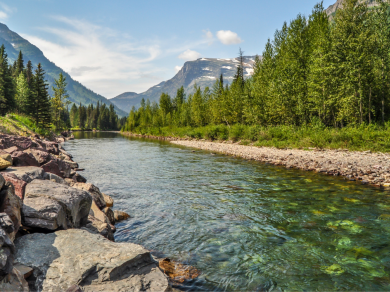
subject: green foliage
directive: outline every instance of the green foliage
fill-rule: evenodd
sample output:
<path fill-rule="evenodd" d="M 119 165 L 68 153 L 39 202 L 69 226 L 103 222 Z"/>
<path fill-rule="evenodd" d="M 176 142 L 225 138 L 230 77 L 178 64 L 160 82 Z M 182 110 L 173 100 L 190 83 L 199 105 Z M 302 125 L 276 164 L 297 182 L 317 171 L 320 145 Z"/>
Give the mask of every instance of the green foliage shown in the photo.
<path fill-rule="evenodd" d="M 174 99 L 164 92 L 161 96 L 159 105 L 146 102 L 137 110 L 133 108 L 122 130 L 140 133 L 158 133 L 157 135 L 179 135 L 212 140 L 252 141 L 263 146 L 288 147 L 321 147 L 382 150 L 389 151 L 388 127 L 386 123 L 390 120 L 390 5 L 383 0 L 375 10 L 368 10 L 366 2 L 355 0 L 344 0 L 343 9 L 338 11 L 331 22 L 325 12 L 322 3 L 315 6 L 309 18 L 299 15 L 275 33 L 273 40 L 269 40 L 261 57 L 256 58 L 253 77 L 244 80 L 242 51 L 240 50 L 237 72 L 231 85 L 224 87 L 223 76 L 216 81 L 211 91 L 207 88 L 203 91 L 195 85 L 194 93 L 185 98 L 183 88 L 179 89 Z"/>

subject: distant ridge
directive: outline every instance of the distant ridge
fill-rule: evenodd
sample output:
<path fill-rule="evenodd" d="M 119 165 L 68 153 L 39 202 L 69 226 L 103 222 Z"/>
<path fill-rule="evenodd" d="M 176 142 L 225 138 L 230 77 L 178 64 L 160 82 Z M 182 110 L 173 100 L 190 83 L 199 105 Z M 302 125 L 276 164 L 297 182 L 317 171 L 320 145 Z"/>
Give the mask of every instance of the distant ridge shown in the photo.
<path fill-rule="evenodd" d="M 338 9 L 342 9 L 342 7 L 344 0 L 337 0 L 335 4 L 329 6 L 326 10 L 326 12 L 328 16 L 332 16 Z M 378 5 L 378 3 L 374 0 L 360 0 L 360 2 L 367 2 L 369 8 L 370 7 L 374 7 Z"/>
<path fill-rule="evenodd" d="M 62 72 L 66 78 L 68 83 L 67 88 L 71 101 L 77 104 L 81 103 L 84 105 L 92 104 L 96 105 L 98 101 L 106 104 L 107 105 L 113 104 L 111 101 L 87 88 L 77 81 L 73 80 L 71 76 L 46 58 L 41 50 L 16 33 L 12 31 L 4 24 L 0 22 L 0 45 L 4 43 L 10 62 L 13 62 L 17 59 L 20 49 L 24 55 L 25 66 L 30 59 L 35 68 L 40 63 L 42 64 L 43 68 L 46 72 L 46 78 L 49 84 L 49 92 L 52 96 L 52 85 L 54 85 L 54 79 L 58 78 L 59 73 Z M 121 116 L 125 116 L 128 114 L 114 104 L 117 114 Z"/>
<path fill-rule="evenodd" d="M 184 86 L 187 95 L 194 92 L 194 85 L 196 84 L 201 87 L 202 90 L 208 86 L 211 89 L 216 80 L 223 74 L 225 84 L 230 84 L 232 81 L 237 69 L 239 63 L 238 58 L 227 59 L 209 58 L 201 58 L 194 61 L 189 61 L 185 63 L 181 69 L 172 79 L 162 82 L 139 94 L 132 92 L 123 93 L 110 100 L 120 108 L 127 112 L 129 112 L 132 106 L 139 107 L 142 99 L 158 102 L 162 92 L 168 93 L 172 97 L 174 97 L 178 88 Z M 255 56 L 246 56 L 244 59 L 244 73 L 247 78 L 252 75 Z"/>

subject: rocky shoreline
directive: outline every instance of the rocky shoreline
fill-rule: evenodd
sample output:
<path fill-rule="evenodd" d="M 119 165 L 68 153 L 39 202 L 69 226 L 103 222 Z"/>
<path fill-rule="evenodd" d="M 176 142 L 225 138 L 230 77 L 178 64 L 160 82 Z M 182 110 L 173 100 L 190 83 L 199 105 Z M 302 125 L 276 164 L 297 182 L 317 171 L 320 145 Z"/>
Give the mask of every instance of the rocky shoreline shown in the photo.
<path fill-rule="evenodd" d="M 80 169 L 78 164 L 72 160 L 72 156 L 62 147 L 61 143 L 72 138 L 67 132 L 51 141 L 43 139 L 36 135 L 29 138 L 9 135 L 0 135 L 0 291 L 167 291 L 171 290 L 167 276 L 161 270 L 149 251 L 138 245 L 130 243 L 114 243 L 115 222 L 129 218 L 126 213 L 111 209 L 115 203 L 112 198 L 105 194 L 79 174 Z"/>
<path fill-rule="evenodd" d="M 313 171 L 329 175 L 337 176 L 341 176 L 348 180 L 385 188 L 390 187 L 390 153 L 371 153 L 370 151 L 360 152 L 358 151 L 319 149 L 302 150 L 298 149 L 281 149 L 266 147 L 243 146 L 238 143 L 228 142 L 211 142 L 203 140 L 183 140 L 171 138 L 167 140 L 174 144 L 238 157 L 250 160 L 254 160 L 286 167 L 309 171 Z"/>

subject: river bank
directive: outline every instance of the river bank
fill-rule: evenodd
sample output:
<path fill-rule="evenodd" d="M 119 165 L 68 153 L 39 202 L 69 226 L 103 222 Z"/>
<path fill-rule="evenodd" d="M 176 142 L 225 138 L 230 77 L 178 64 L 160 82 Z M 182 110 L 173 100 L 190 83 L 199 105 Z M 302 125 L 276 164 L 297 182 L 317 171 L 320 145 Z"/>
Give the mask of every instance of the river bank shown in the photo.
<path fill-rule="evenodd" d="M 314 171 L 330 175 L 341 176 L 351 181 L 359 181 L 363 184 L 368 184 L 380 187 L 390 187 L 390 154 L 380 153 L 372 153 L 368 151 L 363 152 L 343 150 L 315 149 L 310 150 L 288 149 L 279 149 L 267 147 L 262 147 L 246 146 L 235 143 L 230 143 L 226 142 L 222 143 L 214 142 L 190 140 L 170 140 L 173 144 L 226 154 L 250 160 L 254 160 L 281 166 L 288 168 L 293 168 L 310 171 Z"/>
<path fill-rule="evenodd" d="M 173 144 L 230 155 L 250 160 L 254 160 L 284 167 L 317 172 L 329 175 L 345 177 L 345 179 L 371 185 L 378 187 L 390 187 L 390 154 L 381 152 L 373 153 L 370 151 L 351 151 L 344 149 L 323 149 L 311 148 L 306 150 L 298 149 L 280 149 L 273 147 L 260 147 L 249 145 L 242 145 L 240 141 L 235 143 L 232 141 L 214 142 L 189 138 L 167 137 L 135 134 L 126 132 L 121 135 L 135 137 L 148 138 L 168 141 Z"/>
<path fill-rule="evenodd" d="M 113 211 L 114 200 L 108 195 L 101 192 L 97 186 L 90 183 L 78 172 L 82 170 L 60 143 L 73 138 L 64 133 L 53 141 L 42 139 L 37 135 L 26 137 L 7 135 L 0 135 L 0 255 L 0 291 L 101 291 L 106 290 L 117 291 L 121 290 L 132 291 L 166 291 L 170 289 L 167 276 L 162 272 L 148 250 L 136 244 L 114 242 L 115 223 L 130 217 L 119 210 Z"/>

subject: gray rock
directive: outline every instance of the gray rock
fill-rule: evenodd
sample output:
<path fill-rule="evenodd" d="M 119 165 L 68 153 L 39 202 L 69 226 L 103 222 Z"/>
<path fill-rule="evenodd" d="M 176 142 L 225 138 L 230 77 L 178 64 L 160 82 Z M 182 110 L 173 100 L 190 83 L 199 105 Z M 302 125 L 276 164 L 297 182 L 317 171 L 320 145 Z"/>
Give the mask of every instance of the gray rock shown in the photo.
<path fill-rule="evenodd" d="M 88 222 L 86 226 L 81 229 L 86 229 L 92 232 L 92 233 L 99 234 L 112 241 L 116 241 L 114 239 L 114 233 L 110 225 L 110 224 L 101 221 L 89 214 L 88 218 Z"/>
<path fill-rule="evenodd" d="M 105 208 L 101 211 L 106 215 L 110 222 L 110 224 L 115 225 L 115 217 L 114 213 L 112 209 L 108 207 Z"/>
<path fill-rule="evenodd" d="M 26 186 L 24 204 L 22 210 L 23 225 L 31 227 L 43 228 L 50 230 L 55 230 L 58 228 L 76 228 L 86 224 L 92 202 L 92 198 L 88 192 L 73 188 L 64 184 L 60 184 L 47 180 L 35 180 Z"/>
<path fill-rule="evenodd" d="M 10 274 L 7 275 L 0 283 L 0 291 L 5 292 L 29 292 L 29 290 L 28 283 L 20 272 L 20 271 L 15 268 L 14 267 Z"/>
<path fill-rule="evenodd" d="M 1 281 L 13 270 L 14 254 L 15 250 L 14 245 L 6 231 L 1 228 L 0 229 L 0 281 Z"/>
<path fill-rule="evenodd" d="M 56 230 L 59 228 L 67 229 L 68 225 L 65 208 L 57 201 L 53 199 L 45 197 L 26 197 L 23 203 L 22 212 L 22 222 L 24 226 L 35 228 L 40 228 L 48 230 Z"/>
<path fill-rule="evenodd" d="M 48 175 L 42 168 L 38 167 L 30 166 L 26 166 L 28 167 L 11 167 L 4 171 L 6 173 L 11 173 L 16 175 L 19 179 L 24 181 L 27 183 L 29 183 L 36 179 L 44 180 L 49 178 Z"/>
<path fill-rule="evenodd" d="M 76 183 L 72 186 L 75 188 L 81 189 L 86 191 L 90 193 L 97 206 L 101 209 L 102 209 L 106 207 L 106 204 L 103 196 L 99 189 L 99 188 L 92 184 L 88 183 Z"/>
<path fill-rule="evenodd" d="M 33 274 L 36 279 L 35 288 L 39 291 L 65 291 L 74 284 L 80 287 L 85 291 L 168 291 L 169 287 L 167 278 L 156 265 L 149 252 L 139 245 L 128 243 L 114 243 L 101 236 L 79 229 L 71 229 L 63 231 L 58 231 L 54 233 L 44 234 L 34 233 L 16 239 L 16 262 L 33 268 Z"/>
<path fill-rule="evenodd" d="M 70 160 L 64 160 L 64 162 L 68 163 L 72 169 L 75 169 L 79 167 L 78 163 Z"/>
<path fill-rule="evenodd" d="M 47 173 L 47 179 L 52 180 L 50 181 L 55 181 L 56 183 L 68 185 L 64 179 L 55 174 L 51 173 Z"/>
<path fill-rule="evenodd" d="M 10 232 L 5 229 L 9 235 L 12 241 L 13 241 L 18 230 L 21 224 L 21 215 L 22 201 L 15 193 L 15 189 L 12 183 L 8 182 L 7 181 L 0 193 L 0 197 L 3 197 L 3 200 L 0 206 L 0 212 L 3 212 L 8 215 L 13 224 L 13 231 Z"/>

